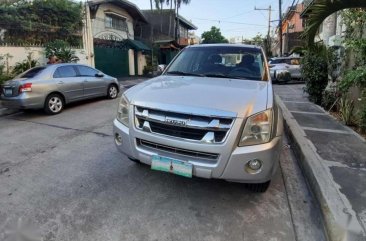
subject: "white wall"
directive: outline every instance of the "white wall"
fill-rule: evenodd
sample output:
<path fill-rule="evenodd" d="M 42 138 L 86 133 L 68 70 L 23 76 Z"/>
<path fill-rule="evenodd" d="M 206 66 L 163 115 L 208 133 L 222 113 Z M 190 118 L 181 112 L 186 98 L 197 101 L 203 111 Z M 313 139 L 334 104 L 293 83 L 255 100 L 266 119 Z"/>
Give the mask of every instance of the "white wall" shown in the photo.
<path fill-rule="evenodd" d="M 32 57 L 39 62 L 40 66 L 46 64 L 47 60 L 45 56 L 44 49 L 43 47 L 20 47 L 4 46 L 0 46 L 0 55 L 10 54 L 12 57 L 8 59 L 9 63 L 9 66 L 14 66 L 17 62 L 21 62 L 27 58 L 28 53 L 32 53 Z M 81 64 L 91 65 L 90 60 L 91 62 L 91 58 L 87 56 L 84 50 L 82 49 L 73 49 L 77 52 L 75 54 L 81 59 L 77 62 Z"/>

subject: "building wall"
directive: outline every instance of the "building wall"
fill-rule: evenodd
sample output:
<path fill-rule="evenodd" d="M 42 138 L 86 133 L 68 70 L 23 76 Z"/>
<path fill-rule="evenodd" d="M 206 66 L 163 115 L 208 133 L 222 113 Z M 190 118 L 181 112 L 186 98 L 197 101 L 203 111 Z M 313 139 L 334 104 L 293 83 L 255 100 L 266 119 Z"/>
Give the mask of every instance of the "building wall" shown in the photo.
<path fill-rule="evenodd" d="M 128 39 L 126 38 L 134 39 L 134 32 L 133 23 L 134 21 L 127 11 L 112 4 L 107 3 L 99 6 L 98 10 L 96 14 L 96 18 L 92 20 L 92 27 L 93 37 L 97 38 L 104 34 L 109 33 L 113 33 L 123 39 Z M 106 12 L 112 12 L 126 18 L 128 30 L 128 34 L 127 32 L 105 27 L 105 20 Z"/>
<path fill-rule="evenodd" d="M 26 59 L 27 55 L 32 52 L 32 57 L 39 62 L 40 65 L 44 65 L 46 64 L 48 60 L 45 56 L 44 48 L 42 47 L 19 47 L 5 46 L 1 46 L 0 49 L 0 55 L 10 54 L 12 57 L 8 59 L 9 63 L 9 66 L 13 67 L 17 62 L 21 62 Z M 79 58 L 80 59 L 78 63 L 87 65 L 91 65 L 90 61 L 90 57 L 88 57 L 85 50 L 83 49 L 74 49 L 76 53 L 75 53 Z"/>
<path fill-rule="evenodd" d="M 146 65 L 147 65 L 146 60 L 146 55 L 143 55 L 142 52 L 138 52 L 138 75 L 143 75 L 143 70 Z"/>
<path fill-rule="evenodd" d="M 134 55 L 134 51 L 133 49 L 129 49 L 128 51 L 129 61 L 129 74 L 131 75 L 135 75 L 135 70 Z"/>

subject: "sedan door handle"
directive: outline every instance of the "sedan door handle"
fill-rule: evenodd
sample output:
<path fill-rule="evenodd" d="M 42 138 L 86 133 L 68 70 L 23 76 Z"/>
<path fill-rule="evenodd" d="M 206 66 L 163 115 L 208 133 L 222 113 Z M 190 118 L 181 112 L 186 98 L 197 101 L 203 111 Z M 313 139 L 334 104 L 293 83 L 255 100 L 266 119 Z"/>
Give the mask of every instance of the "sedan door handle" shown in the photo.
<path fill-rule="evenodd" d="M 84 82 L 88 82 L 88 80 L 84 80 Z"/>
<path fill-rule="evenodd" d="M 59 81 L 58 84 L 64 84 L 64 82 L 63 81 Z"/>

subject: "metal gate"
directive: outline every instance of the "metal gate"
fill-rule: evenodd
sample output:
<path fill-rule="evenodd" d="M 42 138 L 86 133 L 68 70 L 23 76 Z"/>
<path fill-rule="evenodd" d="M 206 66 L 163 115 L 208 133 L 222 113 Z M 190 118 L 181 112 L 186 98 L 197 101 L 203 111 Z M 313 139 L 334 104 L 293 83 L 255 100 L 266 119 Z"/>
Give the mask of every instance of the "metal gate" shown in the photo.
<path fill-rule="evenodd" d="M 115 77 L 124 77 L 129 76 L 129 61 L 128 50 L 124 48 L 113 47 L 103 46 L 95 46 L 94 48 L 95 60 L 95 64 L 96 68 L 109 75 Z"/>

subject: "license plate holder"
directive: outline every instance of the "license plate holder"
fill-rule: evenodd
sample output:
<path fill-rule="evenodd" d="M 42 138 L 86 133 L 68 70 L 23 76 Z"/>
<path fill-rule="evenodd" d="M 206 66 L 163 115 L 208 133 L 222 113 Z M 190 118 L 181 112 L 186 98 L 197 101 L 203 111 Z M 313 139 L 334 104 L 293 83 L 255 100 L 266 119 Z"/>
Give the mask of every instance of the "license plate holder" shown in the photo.
<path fill-rule="evenodd" d="M 188 178 L 192 178 L 193 166 L 192 164 L 187 162 L 171 158 L 159 156 L 160 155 L 154 155 L 153 157 L 152 155 L 152 160 L 151 169 L 154 170 L 171 173 L 176 175 L 183 176 Z"/>
<path fill-rule="evenodd" d="M 4 91 L 4 95 L 7 96 L 12 96 L 13 94 L 13 90 L 10 88 L 4 88 L 3 91 Z"/>

